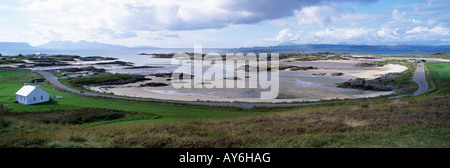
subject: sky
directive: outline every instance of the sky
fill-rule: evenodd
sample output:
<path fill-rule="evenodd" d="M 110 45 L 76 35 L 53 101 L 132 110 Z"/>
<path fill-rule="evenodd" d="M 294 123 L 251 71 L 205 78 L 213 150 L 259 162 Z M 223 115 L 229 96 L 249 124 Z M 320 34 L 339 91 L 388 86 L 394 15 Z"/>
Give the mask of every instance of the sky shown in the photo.
<path fill-rule="evenodd" d="M 450 45 L 450 0 L 334 0 L 330 1 L 320 0 L 17 0 L 11 1 L 1 0 L 0 5 L 0 42 L 26 42 L 34 46 L 44 44 L 50 41 L 70 41 L 77 42 L 81 40 L 128 46 L 151 46 L 167 48 L 192 48 L 196 43 L 208 48 L 230 48 L 260 46 L 269 46 L 294 43 L 301 44 L 346 44 L 391 45 L 413 44 L 428 45 Z"/>

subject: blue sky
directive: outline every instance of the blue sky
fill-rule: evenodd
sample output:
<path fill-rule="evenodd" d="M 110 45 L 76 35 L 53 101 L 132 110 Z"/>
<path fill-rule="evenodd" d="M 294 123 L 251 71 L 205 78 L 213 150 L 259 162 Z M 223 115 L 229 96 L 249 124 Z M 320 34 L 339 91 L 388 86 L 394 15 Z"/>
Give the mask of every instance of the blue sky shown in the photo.
<path fill-rule="evenodd" d="M 19 42 L 27 42 L 33 45 L 38 45 L 53 41 L 72 41 L 76 42 L 82 40 L 130 46 L 151 46 L 173 48 L 191 48 L 197 43 L 209 48 L 221 48 L 277 45 L 281 43 L 320 44 L 336 44 L 340 43 L 359 44 L 385 44 L 389 45 L 404 44 L 450 45 L 450 3 L 445 0 L 337 0 L 330 1 L 320 0 L 185 0 L 181 1 L 173 0 L 75 0 L 17 0 L 15 1 L 0 1 L 0 41 Z"/>

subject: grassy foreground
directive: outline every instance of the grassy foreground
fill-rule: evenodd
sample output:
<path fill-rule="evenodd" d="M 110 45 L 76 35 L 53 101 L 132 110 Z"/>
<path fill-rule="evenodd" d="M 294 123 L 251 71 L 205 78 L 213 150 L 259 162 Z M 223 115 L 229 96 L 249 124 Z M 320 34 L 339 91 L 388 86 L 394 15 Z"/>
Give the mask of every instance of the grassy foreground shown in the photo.
<path fill-rule="evenodd" d="M 19 117 L 2 115 L 0 139 L 0 147 L 158 147 L 300 147 L 441 147 L 446 148 L 450 147 L 450 116 L 448 110 L 450 106 L 449 86 L 450 76 L 450 63 L 427 63 L 433 77 L 438 87 L 436 91 L 422 96 L 397 99 L 369 100 L 353 101 L 346 103 L 290 108 L 283 108 L 263 109 L 252 111 L 241 111 L 234 109 L 212 108 L 124 101 L 83 97 L 56 90 L 46 83 L 41 87 L 50 92 L 50 96 L 61 95 L 65 97 L 54 102 L 35 106 L 27 106 L 11 103 L 10 97 L 21 85 L 15 86 L 24 80 L 35 77 L 33 73 L 25 72 L 0 72 L 0 101 L 5 103 L 0 106 L 5 111 L 10 110 L 14 113 L 29 111 L 45 111 L 59 108 L 66 109 L 74 109 L 82 107 L 98 107 L 146 113 L 153 117 L 142 118 L 138 117 L 118 120 L 102 121 L 79 125 L 54 123 L 32 122 Z"/>

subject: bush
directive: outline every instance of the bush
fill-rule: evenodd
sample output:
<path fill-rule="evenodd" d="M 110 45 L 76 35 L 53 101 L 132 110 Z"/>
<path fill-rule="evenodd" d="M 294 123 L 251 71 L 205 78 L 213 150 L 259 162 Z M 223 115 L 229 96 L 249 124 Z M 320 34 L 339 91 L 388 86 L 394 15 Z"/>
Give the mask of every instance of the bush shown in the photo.
<path fill-rule="evenodd" d="M 11 123 L 3 118 L 0 118 L 0 128 L 4 128 L 9 126 Z"/>
<path fill-rule="evenodd" d="M 100 121 L 105 121 L 119 119 L 125 117 L 126 115 L 124 114 L 112 112 L 107 112 L 109 113 L 94 113 L 81 116 L 75 116 L 64 118 L 58 121 L 58 123 L 63 124 L 79 124 L 90 123 Z"/>
<path fill-rule="evenodd" d="M 145 76 L 138 75 L 118 74 L 113 74 L 106 73 L 98 75 L 85 77 L 75 78 L 74 78 L 68 82 L 72 85 L 79 87 L 85 85 L 118 85 L 130 83 L 133 83 L 145 80 Z"/>
<path fill-rule="evenodd" d="M 13 120 L 19 120 L 29 122 L 49 124 L 51 123 L 58 124 L 80 124 L 96 122 L 101 121 L 107 121 L 119 119 L 130 115 L 131 116 L 137 115 L 142 116 L 154 116 L 151 114 L 146 114 L 128 111 L 110 109 L 96 108 L 80 108 L 76 109 L 61 109 L 48 111 L 36 112 L 23 112 L 19 113 L 13 112 L 1 112 L 0 116 L 5 117 L 11 118 Z"/>

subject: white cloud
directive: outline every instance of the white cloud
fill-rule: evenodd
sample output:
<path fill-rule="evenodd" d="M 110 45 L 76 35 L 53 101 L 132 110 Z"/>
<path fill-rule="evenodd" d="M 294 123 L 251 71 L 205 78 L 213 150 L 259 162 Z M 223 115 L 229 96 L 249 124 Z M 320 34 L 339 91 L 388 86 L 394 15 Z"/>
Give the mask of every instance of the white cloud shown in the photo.
<path fill-rule="evenodd" d="M 359 10 L 357 4 L 352 7 L 346 7 L 340 2 L 356 0 L 336 0 L 332 1 L 318 0 L 216 0 L 212 1 L 196 0 L 100 0 L 23 0 L 19 3 L 26 6 L 11 6 L 0 5 L 0 15 L 6 12 L 8 17 L 0 16 L 0 34 L 2 40 L 17 41 L 26 41 L 35 44 L 41 44 L 51 40 L 95 41 L 128 45 L 150 45 L 155 44 L 159 46 L 174 44 L 186 47 L 193 43 L 234 43 L 228 45 L 236 45 L 244 43 L 242 39 L 251 40 L 250 44 L 275 44 L 287 42 L 310 43 L 335 43 L 344 42 L 360 44 L 401 43 L 410 40 L 438 40 L 450 39 L 448 22 L 450 13 L 444 9 L 450 6 L 445 0 L 435 0 L 422 3 L 383 7 L 384 10 L 391 9 L 387 12 L 374 14 Z M 272 28 L 281 25 L 280 31 L 264 37 L 260 35 L 247 35 L 243 38 L 232 39 L 227 37 L 226 40 L 218 39 L 224 36 L 221 28 L 233 29 L 239 34 L 247 30 L 232 27 L 247 24 L 255 25 L 257 32 L 267 33 Z M 357 0 L 361 2 L 371 2 L 375 0 Z"/>
<path fill-rule="evenodd" d="M 290 39 L 293 35 L 294 34 L 290 33 L 290 29 L 288 27 L 287 29 L 281 30 L 276 37 L 273 38 L 272 41 L 282 42 L 283 41 L 290 40 Z"/>
<path fill-rule="evenodd" d="M 294 10 L 294 21 L 287 21 L 283 19 L 279 20 L 273 21 L 273 23 L 279 25 L 295 27 L 299 28 L 312 27 L 320 27 L 338 25 L 363 25 L 372 24 L 376 23 L 380 21 L 381 17 L 377 15 L 358 13 L 356 11 L 357 7 L 349 8 L 343 9 L 339 4 L 333 3 L 316 6 L 312 6 L 304 7 L 300 10 Z"/>
<path fill-rule="evenodd" d="M 262 39 L 260 42 L 253 42 L 253 44 L 265 45 L 276 45 L 285 42 L 294 42 L 303 44 L 312 43 L 317 43 L 334 44 L 344 42 L 355 44 L 378 44 L 382 43 L 389 44 L 397 44 L 421 41 L 437 41 L 446 42 L 446 39 L 450 39 L 450 28 L 443 26 L 440 22 L 430 21 L 425 21 L 408 18 L 406 12 L 402 12 L 397 9 L 393 9 L 390 21 L 377 27 L 366 28 L 362 27 L 358 28 L 328 28 L 310 31 L 303 33 L 303 37 L 298 33 L 295 34 L 291 33 L 289 28 L 280 31 L 275 37 Z M 323 23 L 320 20 L 318 23 Z"/>
<path fill-rule="evenodd" d="M 46 1 L 36 1 L 28 6 L 32 12 L 37 21 L 47 20 L 46 21 L 53 24 L 63 24 L 85 29 L 94 29 L 103 28 L 152 31 L 167 30 L 193 30 L 200 29 L 221 28 L 233 24 L 248 24 L 257 23 L 261 21 L 279 18 L 292 15 L 292 11 L 304 5 L 320 3 L 320 1 L 306 1 L 284 0 L 279 1 L 269 0 L 249 1 L 251 0 L 217 0 L 213 1 L 193 0 L 186 0 L 182 1 L 174 0 L 130 0 L 126 1 L 120 0 L 50 0 Z"/>

